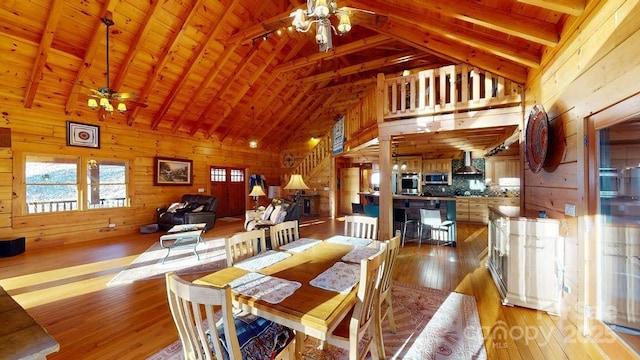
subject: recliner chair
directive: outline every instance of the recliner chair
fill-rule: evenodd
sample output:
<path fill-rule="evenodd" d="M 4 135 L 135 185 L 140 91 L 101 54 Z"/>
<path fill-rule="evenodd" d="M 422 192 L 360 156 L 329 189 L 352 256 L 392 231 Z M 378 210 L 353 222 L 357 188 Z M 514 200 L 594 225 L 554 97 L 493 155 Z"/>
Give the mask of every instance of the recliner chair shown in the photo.
<path fill-rule="evenodd" d="M 180 202 L 171 204 L 169 207 L 156 209 L 156 217 L 159 229 L 166 231 L 175 225 L 185 224 L 206 223 L 205 231 L 212 229 L 216 221 L 216 215 L 219 199 L 212 195 L 184 194 Z"/>

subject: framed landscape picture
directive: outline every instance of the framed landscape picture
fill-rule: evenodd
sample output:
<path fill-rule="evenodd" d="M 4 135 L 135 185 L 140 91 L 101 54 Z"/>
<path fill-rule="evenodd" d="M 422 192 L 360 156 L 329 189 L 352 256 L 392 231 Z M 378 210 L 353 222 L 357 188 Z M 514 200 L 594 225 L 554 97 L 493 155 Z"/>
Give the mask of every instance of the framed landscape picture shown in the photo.
<path fill-rule="evenodd" d="M 192 185 L 192 161 L 189 160 L 155 157 L 154 178 L 154 185 Z"/>
<path fill-rule="evenodd" d="M 67 146 L 74 146 L 94 148 L 100 148 L 100 127 L 95 125 L 86 124 L 69 121 L 66 122 L 67 128 Z"/>

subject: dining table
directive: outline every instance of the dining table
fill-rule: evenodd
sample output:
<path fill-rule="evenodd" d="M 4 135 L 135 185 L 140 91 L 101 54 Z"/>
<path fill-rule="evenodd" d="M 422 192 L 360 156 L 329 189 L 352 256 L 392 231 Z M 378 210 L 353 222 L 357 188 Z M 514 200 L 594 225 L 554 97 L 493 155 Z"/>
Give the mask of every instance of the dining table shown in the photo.
<path fill-rule="evenodd" d="M 245 260 L 246 266 L 241 263 L 228 267 L 194 280 L 196 284 L 212 285 L 220 287 L 230 284 L 232 288 L 234 306 L 295 330 L 296 336 L 296 358 L 302 358 L 304 340 L 305 334 L 325 342 L 327 337 L 350 311 L 356 303 L 359 275 L 359 258 L 371 256 L 379 246 L 379 241 L 355 238 L 338 235 L 325 240 L 310 239 L 302 238 L 280 248 L 278 252 L 272 251 L 261 256 L 276 258 L 277 262 L 271 263 L 257 270 L 253 267 L 257 261 Z M 322 289 L 322 277 L 340 264 L 345 269 L 356 268 L 357 280 L 351 287 L 343 285 L 337 290 Z M 286 297 L 274 300 L 268 293 L 265 297 L 252 295 L 245 289 L 250 282 L 263 275 L 275 278 L 285 283 L 269 283 L 269 290 L 263 291 L 277 293 L 279 288 L 291 284 L 295 284 L 284 290 Z M 339 285 L 343 279 L 323 278 L 330 287 L 334 282 Z M 339 273 L 337 277 L 349 277 L 349 274 Z M 302 245 L 296 249 L 296 241 Z M 244 285 L 242 279 L 248 279 Z"/>

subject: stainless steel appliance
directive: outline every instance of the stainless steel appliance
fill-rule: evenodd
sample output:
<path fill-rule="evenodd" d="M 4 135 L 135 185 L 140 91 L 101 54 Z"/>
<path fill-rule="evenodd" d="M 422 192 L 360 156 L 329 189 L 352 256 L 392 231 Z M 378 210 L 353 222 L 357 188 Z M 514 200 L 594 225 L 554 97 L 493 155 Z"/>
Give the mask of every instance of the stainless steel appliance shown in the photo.
<path fill-rule="evenodd" d="M 423 173 L 423 178 L 424 184 L 428 185 L 439 184 L 448 184 L 449 180 L 449 173 L 425 173 L 424 175 Z"/>
<path fill-rule="evenodd" d="M 620 175 L 616 168 L 599 168 L 599 185 L 600 197 L 617 197 L 619 193 L 620 187 Z"/>
<path fill-rule="evenodd" d="M 421 189 L 420 173 L 414 172 L 409 173 L 401 173 L 399 181 L 401 190 L 400 193 L 406 195 L 417 195 L 420 193 Z"/>

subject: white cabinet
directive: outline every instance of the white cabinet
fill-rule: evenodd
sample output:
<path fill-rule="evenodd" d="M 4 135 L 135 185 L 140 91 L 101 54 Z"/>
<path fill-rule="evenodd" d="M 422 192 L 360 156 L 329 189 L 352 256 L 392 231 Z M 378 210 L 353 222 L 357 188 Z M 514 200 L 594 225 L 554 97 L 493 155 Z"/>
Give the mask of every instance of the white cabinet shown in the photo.
<path fill-rule="evenodd" d="M 516 217 L 509 217 L 490 207 L 489 248 L 489 257 L 488 266 L 492 276 L 503 298 L 503 305 L 516 305 L 541 310 L 553 314 L 558 314 L 561 294 L 561 275 L 563 240 L 559 235 L 559 221 L 554 219 L 535 219 Z"/>

